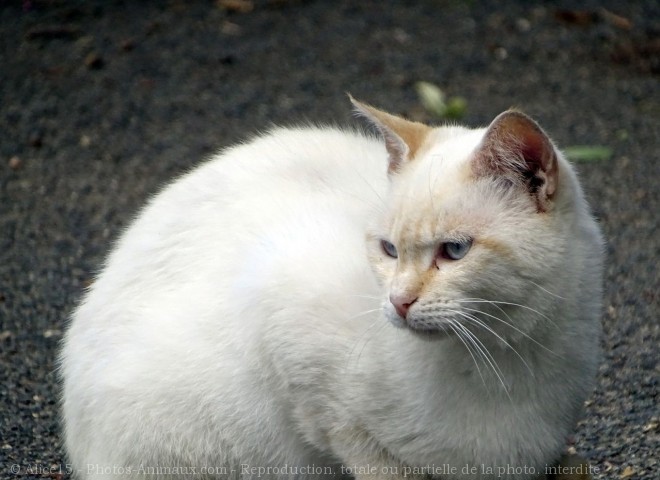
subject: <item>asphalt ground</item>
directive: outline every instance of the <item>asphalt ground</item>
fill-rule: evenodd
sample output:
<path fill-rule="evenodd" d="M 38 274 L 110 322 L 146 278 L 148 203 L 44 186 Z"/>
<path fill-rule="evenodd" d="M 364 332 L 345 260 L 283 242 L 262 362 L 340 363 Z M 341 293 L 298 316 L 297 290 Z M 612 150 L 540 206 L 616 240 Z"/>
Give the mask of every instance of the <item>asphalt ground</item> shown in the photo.
<path fill-rule="evenodd" d="M 216 150 L 277 124 L 321 123 L 354 124 L 345 92 L 393 112 L 433 121 L 420 105 L 414 86 L 417 81 L 428 81 L 467 101 L 464 124 L 485 125 L 502 110 L 514 105 L 536 118 L 560 145 L 604 145 L 613 155 L 577 165 L 590 201 L 608 239 L 604 313 L 604 357 L 597 384 L 576 430 L 573 449 L 590 459 L 598 479 L 660 479 L 658 266 L 659 138 L 660 4 L 656 1 L 584 1 L 576 11 L 573 2 L 478 1 L 242 1 L 228 9 L 213 1 L 17 1 L 0 1 L 0 478 L 68 478 L 59 431 L 56 356 L 68 314 L 89 284 L 112 243 L 146 199 L 174 177 L 190 169 Z"/>

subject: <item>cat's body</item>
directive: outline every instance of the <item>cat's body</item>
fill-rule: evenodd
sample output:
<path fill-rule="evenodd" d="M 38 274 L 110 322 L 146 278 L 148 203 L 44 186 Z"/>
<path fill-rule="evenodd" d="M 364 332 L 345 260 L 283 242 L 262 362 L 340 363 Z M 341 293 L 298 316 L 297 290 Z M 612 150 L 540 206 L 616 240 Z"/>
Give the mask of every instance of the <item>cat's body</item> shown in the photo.
<path fill-rule="evenodd" d="M 570 166 L 557 154 L 555 169 L 529 189 L 493 168 L 489 131 L 455 128 L 425 129 L 415 124 L 399 124 L 368 107 L 360 107 L 384 132 L 388 149 L 378 139 L 332 129 L 277 130 L 246 145 L 231 149 L 176 182 L 155 198 L 120 240 L 102 272 L 74 316 L 63 350 L 64 412 L 67 451 L 81 478 L 106 478 L 108 474 L 149 474 L 152 479 L 172 473 L 251 478 L 311 478 L 321 473 L 349 474 L 345 467 L 357 466 L 356 477 L 398 478 L 421 466 L 444 478 L 534 478 L 520 474 L 556 461 L 592 382 L 598 359 L 600 298 L 601 240 Z M 454 260 L 436 253 L 446 242 L 469 246 L 465 258 Z M 396 245 L 396 260 L 381 249 Z"/>

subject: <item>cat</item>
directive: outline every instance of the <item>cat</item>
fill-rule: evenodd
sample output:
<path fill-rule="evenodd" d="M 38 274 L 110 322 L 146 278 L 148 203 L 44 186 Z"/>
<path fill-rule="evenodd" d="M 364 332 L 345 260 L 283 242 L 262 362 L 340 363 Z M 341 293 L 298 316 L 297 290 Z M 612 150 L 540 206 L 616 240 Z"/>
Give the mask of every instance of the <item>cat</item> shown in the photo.
<path fill-rule="evenodd" d="M 379 136 L 334 128 L 282 128 L 229 149 L 180 178 L 152 199 L 116 244 L 99 275 L 72 316 L 60 357 L 66 449 L 79 478 L 351 478 L 375 480 L 436 477 L 444 479 L 542 478 L 547 467 L 557 462 L 593 383 L 599 356 L 603 238 L 586 202 L 574 170 L 535 121 L 515 110 L 503 112 L 486 128 L 432 127 L 392 115 L 352 99 L 356 112 L 378 130 Z"/>

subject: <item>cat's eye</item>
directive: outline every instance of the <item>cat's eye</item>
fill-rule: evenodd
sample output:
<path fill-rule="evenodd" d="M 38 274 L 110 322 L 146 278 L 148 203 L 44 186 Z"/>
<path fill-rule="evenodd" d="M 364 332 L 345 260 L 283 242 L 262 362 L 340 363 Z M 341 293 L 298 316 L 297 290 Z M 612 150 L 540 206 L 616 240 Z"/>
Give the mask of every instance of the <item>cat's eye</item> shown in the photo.
<path fill-rule="evenodd" d="M 398 258 L 398 253 L 395 246 L 390 242 L 386 240 L 381 240 L 381 247 L 384 252 L 385 253 L 389 256 L 393 258 Z"/>
<path fill-rule="evenodd" d="M 458 242 L 446 242 L 441 245 L 440 249 L 440 253 L 442 257 L 452 260 L 459 260 L 463 258 L 467 254 L 470 249 L 472 245 L 472 239 L 462 241 Z"/>

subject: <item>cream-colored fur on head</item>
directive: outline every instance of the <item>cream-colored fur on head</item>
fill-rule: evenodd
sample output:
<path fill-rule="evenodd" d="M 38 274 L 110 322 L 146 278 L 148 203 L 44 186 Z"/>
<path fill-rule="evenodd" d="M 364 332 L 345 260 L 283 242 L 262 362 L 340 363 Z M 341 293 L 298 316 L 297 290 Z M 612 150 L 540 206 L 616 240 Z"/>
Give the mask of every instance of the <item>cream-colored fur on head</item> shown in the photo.
<path fill-rule="evenodd" d="M 329 128 L 278 129 L 247 144 L 227 150 L 169 186 L 152 200 L 117 243 L 104 268 L 74 314 L 63 345 L 61 364 L 66 449 L 79 478 L 141 477 L 158 478 L 319 478 L 357 466 L 356 477 L 376 479 L 412 477 L 412 469 L 435 467 L 442 478 L 533 478 L 558 459 L 592 384 L 599 357 L 602 241 L 574 172 L 537 124 L 519 112 L 505 112 L 486 129 L 422 126 L 354 102 L 357 109 L 379 128 L 386 142 L 361 134 Z"/>

